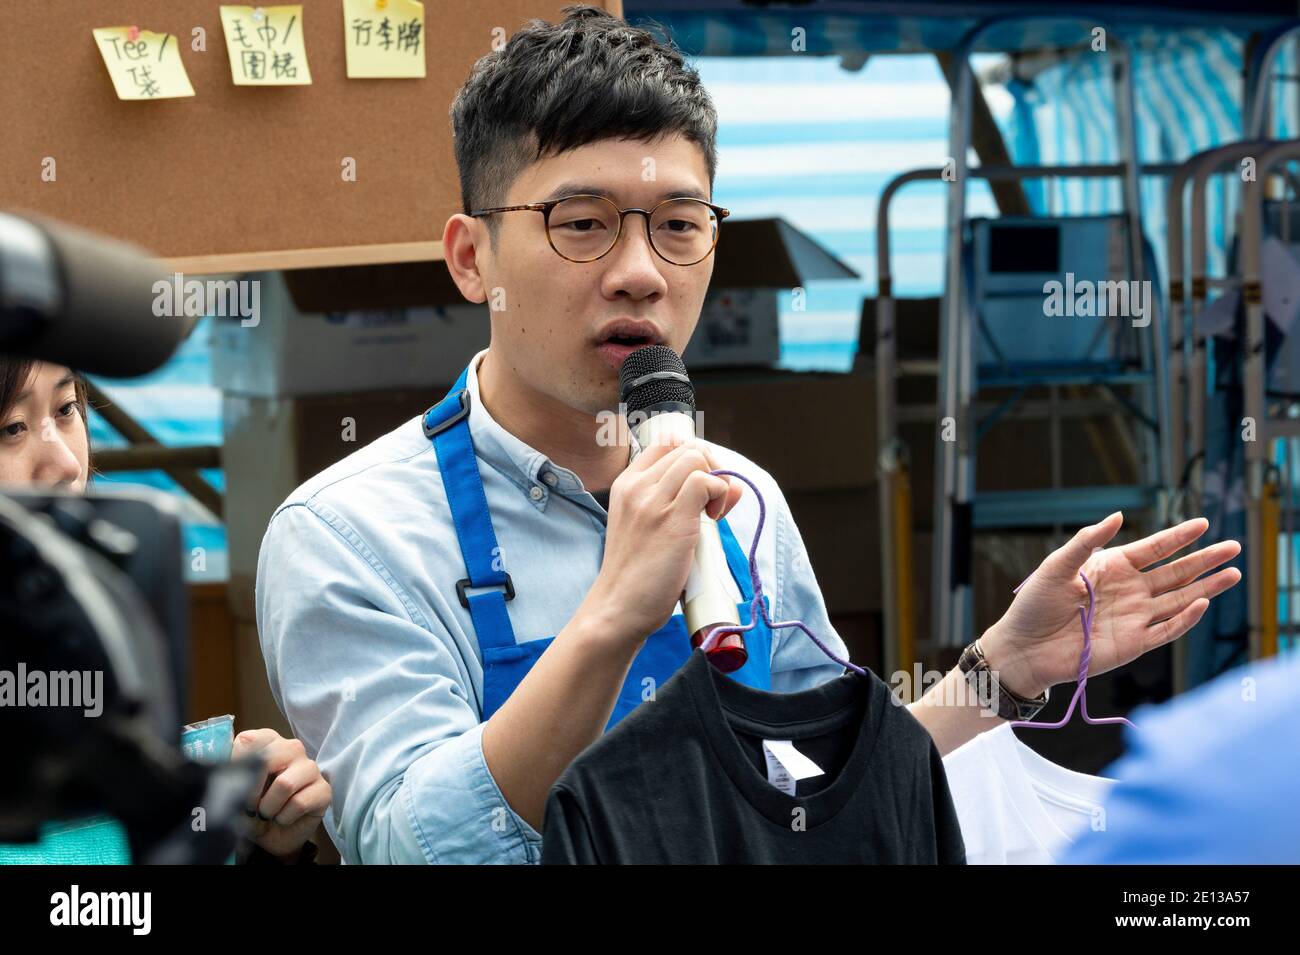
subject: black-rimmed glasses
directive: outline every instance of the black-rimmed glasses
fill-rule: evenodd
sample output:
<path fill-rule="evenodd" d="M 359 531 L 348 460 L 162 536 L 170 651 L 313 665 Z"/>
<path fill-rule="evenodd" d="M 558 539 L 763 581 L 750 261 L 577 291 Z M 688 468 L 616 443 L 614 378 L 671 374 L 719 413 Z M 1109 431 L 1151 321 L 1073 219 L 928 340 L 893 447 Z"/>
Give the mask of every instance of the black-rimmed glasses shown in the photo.
<path fill-rule="evenodd" d="M 579 263 L 595 261 L 612 250 L 620 237 L 625 217 L 632 212 L 645 216 L 648 241 L 656 253 L 668 263 L 683 266 L 694 265 L 708 256 L 717 245 L 720 221 L 731 214 L 726 208 L 694 198 L 669 198 L 648 210 L 637 208 L 621 209 L 607 198 L 593 195 L 575 195 L 537 203 L 476 210 L 469 214 L 473 217 L 512 211 L 537 211 L 543 214 L 548 243 L 563 258 Z"/>

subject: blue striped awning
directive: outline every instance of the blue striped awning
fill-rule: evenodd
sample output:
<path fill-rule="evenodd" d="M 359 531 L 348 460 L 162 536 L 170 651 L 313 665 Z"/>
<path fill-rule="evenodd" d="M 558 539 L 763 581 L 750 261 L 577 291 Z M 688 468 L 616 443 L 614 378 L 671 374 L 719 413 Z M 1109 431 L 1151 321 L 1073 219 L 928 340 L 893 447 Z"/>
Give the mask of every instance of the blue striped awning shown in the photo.
<path fill-rule="evenodd" d="M 1057 29 L 1040 16 L 1045 12 L 1041 0 L 1005 0 L 999 3 L 927 2 L 900 3 L 865 0 L 821 0 L 815 3 L 765 6 L 748 0 L 636 0 L 624 3 L 624 19 L 644 27 L 651 20 L 665 27 L 682 50 L 692 56 L 721 56 L 856 55 L 878 53 L 920 53 L 954 49 L 973 26 L 992 16 L 1023 13 L 1031 18 L 1016 26 L 1020 38 L 1002 33 L 996 40 L 1026 47 Z M 1167 3 L 1107 3 L 1051 7 L 1052 15 L 1080 15 L 1133 32 L 1149 27 L 1161 30 L 1206 29 L 1231 31 L 1244 38 L 1252 31 L 1264 29 L 1295 13 L 1267 3 L 1237 3 L 1227 12 L 1219 0 L 1171 0 Z"/>

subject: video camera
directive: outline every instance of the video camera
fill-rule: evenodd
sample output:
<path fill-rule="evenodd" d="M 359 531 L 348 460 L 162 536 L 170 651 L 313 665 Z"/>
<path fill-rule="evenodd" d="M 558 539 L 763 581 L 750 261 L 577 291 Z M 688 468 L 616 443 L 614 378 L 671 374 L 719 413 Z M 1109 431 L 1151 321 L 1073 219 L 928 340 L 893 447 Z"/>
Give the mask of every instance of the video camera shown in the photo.
<path fill-rule="evenodd" d="M 0 716 L 8 765 L 0 783 L 0 842 L 34 841 L 44 824 L 106 812 L 122 822 L 134 861 L 146 863 L 220 863 L 230 856 L 245 823 L 243 809 L 259 774 L 253 760 L 210 766 L 186 760 L 179 745 L 187 672 L 187 609 L 179 512 L 175 500 L 159 492 L 67 494 L 0 486 Z M 187 336 L 193 323 L 183 316 L 158 317 L 152 307 L 155 283 L 165 280 L 161 266 L 140 249 L 56 223 L 0 213 L 0 355 L 64 364 L 76 370 L 130 378 L 158 368 Z"/>

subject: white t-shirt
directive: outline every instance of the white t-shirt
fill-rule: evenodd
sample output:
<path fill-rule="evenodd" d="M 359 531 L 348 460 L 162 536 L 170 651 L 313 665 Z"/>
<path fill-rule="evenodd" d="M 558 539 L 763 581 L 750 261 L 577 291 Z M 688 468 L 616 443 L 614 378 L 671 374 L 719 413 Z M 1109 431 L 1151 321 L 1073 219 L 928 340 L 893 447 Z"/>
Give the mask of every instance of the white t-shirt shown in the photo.
<path fill-rule="evenodd" d="M 1074 772 L 1047 760 L 1018 739 L 1009 724 L 985 732 L 949 754 L 943 762 L 966 848 L 968 864 L 1057 864 L 1070 844 L 1092 825 L 1116 780 Z"/>

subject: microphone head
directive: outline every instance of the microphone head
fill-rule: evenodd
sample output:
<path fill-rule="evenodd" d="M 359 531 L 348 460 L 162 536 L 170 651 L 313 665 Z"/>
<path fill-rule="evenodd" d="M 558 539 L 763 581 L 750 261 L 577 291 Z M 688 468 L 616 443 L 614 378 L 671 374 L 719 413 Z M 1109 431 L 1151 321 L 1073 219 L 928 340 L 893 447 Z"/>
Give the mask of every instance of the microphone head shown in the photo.
<path fill-rule="evenodd" d="M 651 345 L 636 350 L 625 358 L 620 368 L 620 401 L 625 407 L 625 413 L 629 416 L 668 410 L 679 411 L 695 416 L 695 396 L 684 363 L 678 354 L 669 347 L 661 345 Z"/>

